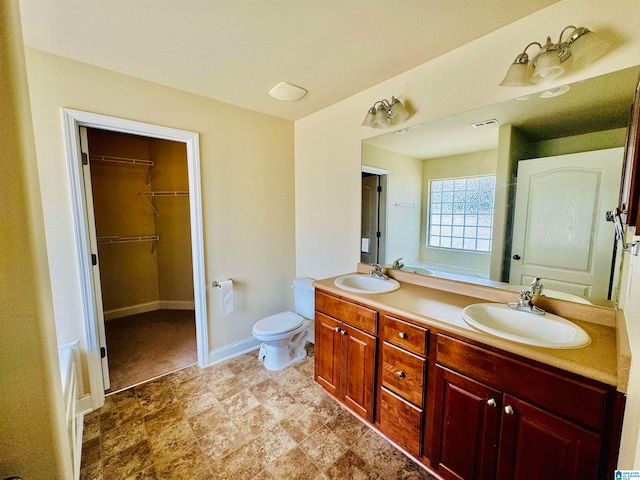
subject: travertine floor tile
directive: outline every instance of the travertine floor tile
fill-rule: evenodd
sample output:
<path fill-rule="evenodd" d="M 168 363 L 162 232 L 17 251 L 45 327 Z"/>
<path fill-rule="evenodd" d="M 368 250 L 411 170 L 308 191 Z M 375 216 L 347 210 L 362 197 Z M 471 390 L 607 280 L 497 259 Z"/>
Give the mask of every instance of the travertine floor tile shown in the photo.
<path fill-rule="evenodd" d="M 310 436 L 300 444 L 300 448 L 318 465 L 324 470 L 331 465 L 341 457 L 347 449 L 346 444 L 338 437 L 325 425 Z"/>
<path fill-rule="evenodd" d="M 267 371 L 257 357 L 257 352 L 251 352 L 204 369 L 194 365 L 166 376 L 107 397 L 104 408 L 86 416 L 81 473 L 81 480 L 155 480 L 171 479 L 208 480 L 214 479 L 251 480 L 432 480 L 431 476 L 342 407 L 313 380 L 313 345 L 307 344 L 309 356 L 300 363 L 278 372 Z"/>
<path fill-rule="evenodd" d="M 299 480 L 313 480 L 321 472 L 300 448 L 296 447 L 267 466 L 266 472 L 270 474 L 272 478 L 276 479 Z"/>
<path fill-rule="evenodd" d="M 204 452 L 212 462 L 217 462 L 247 443 L 249 439 L 242 435 L 239 429 L 230 419 L 225 422 L 216 424 L 215 428 L 205 435 L 199 438 L 198 442 Z"/>

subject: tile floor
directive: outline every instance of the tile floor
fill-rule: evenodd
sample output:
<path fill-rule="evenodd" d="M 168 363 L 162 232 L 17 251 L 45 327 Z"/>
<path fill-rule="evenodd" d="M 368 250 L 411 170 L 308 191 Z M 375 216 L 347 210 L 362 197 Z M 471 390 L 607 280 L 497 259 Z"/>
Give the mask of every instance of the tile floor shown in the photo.
<path fill-rule="evenodd" d="M 340 406 L 313 381 L 313 345 L 308 344 L 310 355 L 302 362 L 281 372 L 269 372 L 257 361 L 257 352 L 252 352 L 205 369 L 193 366 L 153 381 L 107 397 L 103 408 L 86 416 L 84 429 L 81 480 L 222 479 L 242 480 L 349 479 L 434 479 L 432 477 Z"/>

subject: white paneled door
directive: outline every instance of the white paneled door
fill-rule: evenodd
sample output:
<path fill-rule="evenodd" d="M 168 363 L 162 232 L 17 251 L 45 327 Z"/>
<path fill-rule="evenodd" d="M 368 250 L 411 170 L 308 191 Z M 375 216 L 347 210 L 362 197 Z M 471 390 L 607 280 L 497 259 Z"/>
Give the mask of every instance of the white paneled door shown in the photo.
<path fill-rule="evenodd" d="M 545 287 L 581 296 L 607 298 L 610 285 L 612 259 L 615 245 L 614 224 L 606 221 L 606 211 L 614 209 L 618 205 L 619 189 L 623 159 L 623 148 L 601 150 L 520 161 L 518 166 L 510 278 L 510 284 L 528 285 L 534 277 L 541 277 Z"/>
<path fill-rule="evenodd" d="M 101 283 L 99 265 L 97 241 L 94 212 L 90 162 L 88 161 L 89 157 L 87 130 L 85 127 L 80 127 L 80 144 L 82 155 L 82 168 L 87 217 L 86 222 L 92 261 L 92 278 L 94 295 L 94 303 L 96 323 L 100 350 L 104 390 L 110 389 L 110 380 L 107 353 L 106 332 L 105 330 Z"/>

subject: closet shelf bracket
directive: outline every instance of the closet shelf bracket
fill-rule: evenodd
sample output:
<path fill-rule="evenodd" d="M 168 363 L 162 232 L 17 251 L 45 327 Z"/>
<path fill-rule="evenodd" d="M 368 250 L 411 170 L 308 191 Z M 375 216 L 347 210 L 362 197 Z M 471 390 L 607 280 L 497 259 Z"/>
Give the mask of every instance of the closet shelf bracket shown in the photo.
<path fill-rule="evenodd" d="M 98 245 L 110 244 L 123 243 L 133 243 L 148 242 L 152 242 L 151 251 L 152 255 L 155 251 L 156 243 L 159 239 L 159 235 L 143 235 L 139 236 L 116 236 L 98 237 L 97 240 Z"/>
<path fill-rule="evenodd" d="M 181 197 L 190 195 L 188 191 L 151 191 L 147 192 L 138 192 L 138 196 L 145 199 L 152 209 L 155 215 L 159 215 L 159 212 L 153 203 L 150 198 L 157 197 Z"/>
<path fill-rule="evenodd" d="M 153 160 L 133 158 L 112 156 L 98 155 L 90 155 L 90 159 L 93 163 L 94 161 L 107 163 L 134 166 L 140 166 L 148 168 L 147 173 L 145 180 L 145 185 L 149 184 L 151 180 L 151 169 L 154 165 Z"/>

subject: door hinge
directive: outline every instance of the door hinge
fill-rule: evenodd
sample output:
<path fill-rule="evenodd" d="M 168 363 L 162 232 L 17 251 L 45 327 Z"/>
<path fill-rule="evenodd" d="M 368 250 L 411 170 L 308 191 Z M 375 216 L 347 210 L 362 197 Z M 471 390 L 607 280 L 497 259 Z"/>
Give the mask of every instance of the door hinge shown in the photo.
<path fill-rule="evenodd" d="M 82 160 L 82 164 L 84 165 L 88 165 L 88 157 L 87 153 L 83 152 L 81 154 Z"/>
<path fill-rule="evenodd" d="M 101 358 L 105 358 L 106 356 L 106 348 L 104 347 L 100 347 L 100 352 Z"/>
<path fill-rule="evenodd" d="M 379 184 L 379 186 L 377 186 L 377 192 L 380 193 L 382 192 L 382 188 Z"/>
<path fill-rule="evenodd" d="M 379 238 L 381 237 L 381 232 L 377 231 L 379 232 L 376 232 L 376 237 Z"/>
<path fill-rule="evenodd" d="M 97 264 L 97 255 L 95 254 L 91 254 L 91 262 L 93 266 L 96 266 Z"/>

